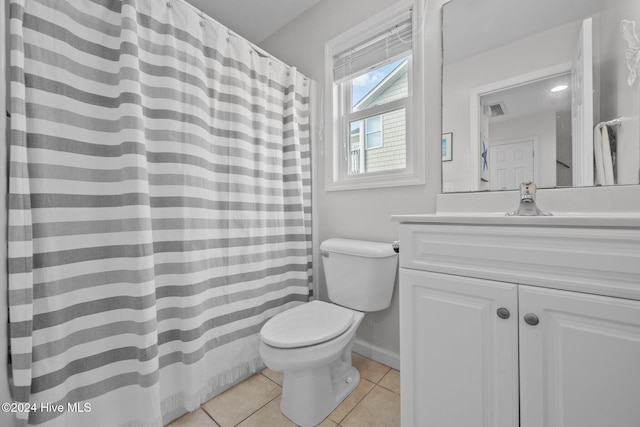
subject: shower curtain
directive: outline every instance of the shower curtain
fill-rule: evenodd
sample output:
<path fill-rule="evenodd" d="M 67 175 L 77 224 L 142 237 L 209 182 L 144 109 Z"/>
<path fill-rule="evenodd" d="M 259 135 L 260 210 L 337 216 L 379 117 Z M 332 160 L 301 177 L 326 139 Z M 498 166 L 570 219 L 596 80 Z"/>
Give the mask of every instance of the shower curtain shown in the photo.
<path fill-rule="evenodd" d="M 16 401 L 30 404 L 16 407 L 21 424 L 64 426 L 160 425 L 179 413 L 197 408 L 204 400 L 261 368 L 258 331 L 269 317 L 307 299 L 311 278 L 311 229 L 309 121 L 309 81 L 297 71 L 269 57 L 181 0 L 10 0 L 11 121 L 9 199 L 9 288 L 12 389 Z"/>

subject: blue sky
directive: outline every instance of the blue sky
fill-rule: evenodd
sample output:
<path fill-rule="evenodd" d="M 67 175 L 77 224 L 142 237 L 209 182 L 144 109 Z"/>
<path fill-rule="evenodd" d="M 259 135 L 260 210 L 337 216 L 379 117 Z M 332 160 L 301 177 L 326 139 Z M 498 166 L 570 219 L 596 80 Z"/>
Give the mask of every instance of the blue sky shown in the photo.
<path fill-rule="evenodd" d="M 352 88 L 353 92 L 352 97 L 353 105 L 357 104 L 360 100 L 402 62 L 406 58 L 402 58 L 396 61 L 375 69 L 358 77 L 353 80 Z"/>

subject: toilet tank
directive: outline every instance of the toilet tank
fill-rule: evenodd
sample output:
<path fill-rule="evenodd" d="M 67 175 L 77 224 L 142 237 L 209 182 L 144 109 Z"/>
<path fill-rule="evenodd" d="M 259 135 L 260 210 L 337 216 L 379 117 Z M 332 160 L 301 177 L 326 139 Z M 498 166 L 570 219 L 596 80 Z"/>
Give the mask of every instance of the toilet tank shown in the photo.
<path fill-rule="evenodd" d="M 396 276 L 398 257 L 392 247 L 391 243 L 384 243 L 336 238 L 332 238 L 321 243 L 320 248 L 329 300 L 342 306 L 365 312 L 382 310 L 390 306 Z"/>

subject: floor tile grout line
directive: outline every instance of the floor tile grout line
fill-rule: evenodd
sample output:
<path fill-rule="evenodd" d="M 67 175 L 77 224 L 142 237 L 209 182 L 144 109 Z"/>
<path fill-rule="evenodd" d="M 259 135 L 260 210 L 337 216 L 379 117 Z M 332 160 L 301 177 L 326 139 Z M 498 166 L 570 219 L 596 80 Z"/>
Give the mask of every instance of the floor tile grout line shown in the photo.
<path fill-rule="evenodd" d="M 395 394 L 400 395 L 400 393 L 390 389 L 379 383 L 395 368 L 391 368 L 391 366 L 389 369 L 376 384 L 377 385 L 378 385 L 386 390 L 387 390 Z"/>
<path fill-rule="evenodd" d="M 390 392 L 399 396 L 400 396 L 400 393 L 390 389 L 390 388 L 384 386 L 382 385 L 378 384 L 376 385 Z"/>
<path fill-rule="evenodd" d="M 347 414 L 342 418 L 338 424 L 341 425 L 342 422 L 356 409 L 369 394 L 374 390 L 377 385 L 378 384 L 374 384 L 374 386 L 366 393 L 365 394 Z"/>
<path fill-rule="evenodd" d="M 365 397 L 378 385 L 369 380 L 366 380 L 375 385 L 370 389 L 370 390 L 366 392 L 360 400 L 349 410 L 345 416 L 341 418 L 337 424 L 339 426 L 340 426 L 342 422 L 346 419 L 365 398 Z"/>
<path fill-rule="evenodd" d="M 204 404 L 202 404 L 199 409 L 203 409 L 202 410 L 216 425 L 216 426 L 220 427 L 220 425 L 211 414 L 209 414 L 207 410 L 204 408 Z"/>
<path fill-rule="evenodd" d="M 380 378 L 375 384 L 378 385 L 386 375 L 390 372 L 392 368 L 385 365 L 382 365 L 388 368 L 387 370 Z"/>
<path fill-rule="evenodd" d="M 342 427 L 342 423 L 364 400 L 367 396 L 373 392 L 376 388 L 377 387 L 383 388 L 383 389 L 398 395 L 399 397 L 399 394 L 392 392 L 394 391 L 389 390 L 386 388 L 377 384 L 375 384 L 363 397 L 363 398 L 359 400 L 357 404 L 342 418 L 338 424 L 337 422 L 337 427 Z"/>
<path fill-rule="evenodd" d="M 272 382 L 279 387 L 282 388 L 282 386 L 274 380 L 269 377 L 261 372 L 260 373 L 260 374 Z"/>
<path fill-rule="evenodd" d="M 267 402 L 263 405 L 258 408 L 246 417 L 234 425 L 234 427 L 238 426 L 255 414 L 262 409 L 281 396 L 281 392 L 279 392 L 275 397 Z"/>

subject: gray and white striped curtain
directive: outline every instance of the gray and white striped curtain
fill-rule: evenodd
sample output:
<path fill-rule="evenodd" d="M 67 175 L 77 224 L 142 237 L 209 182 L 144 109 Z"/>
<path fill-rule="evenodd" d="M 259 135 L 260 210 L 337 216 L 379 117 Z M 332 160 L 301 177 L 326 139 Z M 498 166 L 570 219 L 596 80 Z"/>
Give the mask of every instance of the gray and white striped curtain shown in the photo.
<path fill-rule="evenodd" d="M 74 426 L 161 425 L 163 416 L 197 408 L 205 399 L 264 366 L 258 355 L 259 329 L 269 317 L 306 299 L 311 278 L 309 82 L 293 69 L 256 52 L 250 44 L 180 0 L 10 0 L 11 127 L 9 217 L 9 291 L 12 382 L 15 400 L 39 405 L 17 416 L 31 424 Z M 41 411 L 42 403 L 64 404 L 63 413 Z M 91 413 L 78 413 L 75 409 L 89 402 Z"/>

